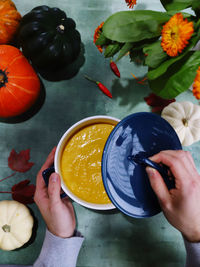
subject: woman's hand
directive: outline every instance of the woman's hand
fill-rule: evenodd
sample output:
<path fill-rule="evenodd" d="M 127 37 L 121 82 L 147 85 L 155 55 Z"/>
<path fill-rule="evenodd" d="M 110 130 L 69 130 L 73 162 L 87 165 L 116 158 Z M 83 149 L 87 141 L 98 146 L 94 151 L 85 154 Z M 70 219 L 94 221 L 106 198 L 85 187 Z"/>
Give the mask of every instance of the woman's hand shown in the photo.
<path fill-rule="evenodd" d="M 56 148 L 54 148 L 49 155 L 46 160 L 46 161 L 39 172 L 37 176 L 36 187 L 36 191 L 34 197 L 35 202 L 37 205 L 43 217 L 50 232 L 57 236 L 64 238 L 71 237 L 74 232 L 76 224 L 75 216 L 73 207 L 70 201 L 66 196 L 62 201 L 60 197 L 61 183 L 59 175 L 56 173 L 51 174 L 49 181 L 48 189 L 46 186 L 42 176 L 42 172 L 53 164 L 55 152 Z"/>
<path fill-rule="evenodd" d="M 146 168 L 150 181 L 152 187 L 157 197 L 164 214 L 169 222 L 183 234 L 188 241 L 193 242 L 200 242 L 200 176 L 197 171 L 192 157 L 190 153 L 185 151 L 175 151 L 167 150 L 159 153 L 150 158 L 153 161 L 164 164 L 168 166 L 175 179 L 175 184 L 176 188 L 169 191 L 162 178 L 160 174 L 156 170 L 149 167 Z"/>

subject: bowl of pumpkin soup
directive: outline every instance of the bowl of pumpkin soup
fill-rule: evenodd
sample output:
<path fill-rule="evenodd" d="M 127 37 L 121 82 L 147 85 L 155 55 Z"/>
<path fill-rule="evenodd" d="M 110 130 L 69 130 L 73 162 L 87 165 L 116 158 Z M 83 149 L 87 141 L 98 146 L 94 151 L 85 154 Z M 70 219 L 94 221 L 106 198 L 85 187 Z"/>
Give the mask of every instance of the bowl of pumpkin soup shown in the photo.
<path fill-rule="evenodd" d="M 108 210 L 116 208 L 109 199 L 104 187 L 101 174 L 101 163 L 103 150 L 106 142 L 111 132 L 120 120 L 116 118 L 108 116 L 92 116 L 84 119 L 71 126 L 63 135 L 59 142 L 56 150 L 54 163 L 56 172 L 60 174 L 62 189 L 71 199 L 85 207 L 98 210 Z"/>

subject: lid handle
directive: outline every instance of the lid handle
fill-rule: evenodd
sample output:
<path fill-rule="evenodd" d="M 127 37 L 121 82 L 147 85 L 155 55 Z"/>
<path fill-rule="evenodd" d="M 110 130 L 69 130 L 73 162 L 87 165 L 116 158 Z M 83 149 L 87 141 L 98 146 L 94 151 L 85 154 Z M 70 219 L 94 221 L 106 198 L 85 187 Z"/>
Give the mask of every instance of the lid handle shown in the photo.
<path fill-rule="evenodd" d="M 175 188 L 175 181 L 173 176 L 169 176 L 170 170 L 169 172 L 169 168 L 165 165 L 161 165 L 147 158 L 140 154 L 138 154 L 134 155 L 128 156 L 128 159 L 132 162 L 137 164 L 141 164 L 142 165 L 151 167 L 155 169 L 159 172 L 163 179 L 165 183 L 169 190 Z"/>

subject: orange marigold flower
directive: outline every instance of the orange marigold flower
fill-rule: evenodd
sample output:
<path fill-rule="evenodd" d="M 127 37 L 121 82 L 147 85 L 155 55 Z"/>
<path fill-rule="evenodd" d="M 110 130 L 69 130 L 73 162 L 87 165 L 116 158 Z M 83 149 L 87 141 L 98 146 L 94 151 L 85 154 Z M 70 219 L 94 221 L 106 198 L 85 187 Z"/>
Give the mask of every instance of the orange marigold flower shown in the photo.
<path fill-rule="evenodd" d="M 193 86 L 193 94 L 196 98 L 197 99 L 199 100 L 200 98 L 200 66 L 197 71 L 197 74 L 194 81 Z"/>
<path fill-rule="evenodd" d="M 178 55 L 178 53 L 181 53 L 188 43 L 188 41 L 191 37 L 194 31 L 193 24 L 193 22 L 188 22 L 188 20 L 183 18 L 183 15 L 180 13 L 176 13 L 175 15 L 171 17 L 169 21 L 163 26 L 162 35 L 161 45 L 163 49 L 169 56 L 174 57 Z"/>
<path fill-rule="evenodd" d="M 129 8 L 133 8 L 136 3 L 136 0 L 125 0 L 127 4 L 127 5 Z"/>
<path fill-rule="evenodd" d="M 94 41 L 93 39 L 94 44 L 95 44 L 100 35 L 102 31 L 102 28 L 104 24 L 104 22 L 102 22 L 95 30 L 94 37 Z M 98 45 L 96 45 L 98 49 L 102 54 L 103 50 L 102 46 Z"/>

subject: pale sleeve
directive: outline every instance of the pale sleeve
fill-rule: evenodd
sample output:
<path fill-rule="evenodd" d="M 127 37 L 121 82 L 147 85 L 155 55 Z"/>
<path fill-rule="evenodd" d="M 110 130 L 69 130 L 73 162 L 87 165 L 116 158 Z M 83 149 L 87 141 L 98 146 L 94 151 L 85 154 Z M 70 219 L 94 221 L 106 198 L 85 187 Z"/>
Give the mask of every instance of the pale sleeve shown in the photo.
<path fill-rule="evenodd" d="M 46 233 L 42 248 L 39 256 L 33 265 L 25 265 L 0 265 L 0 267 L 75 267 L 80 249 L 82 245 L 84 239 L 81 235 L 80 232 L 76 231 L 74 236 L 70 238 L 61 238 L 54 235 L 46 229 Z"/>
<path fill-rule="evenodd" d="M 80 249 L 82 245 L 84 239 L 79 232 L 76 232 L 75 236 L 74 236 L 70 238 L 61 238 L 54 235 L 46 229 L 46 233 L 43 245 L 39 256 L 33 265 L 33 267 L 75 267 Z"/>
<path fill-rule="evenodd" d="M 184 241 L 187 255 L 186 256 L 186 263 L 185 267 L 200 267 L 200 243 L 192 243 L 188 242 L 185 238 Z"/>

